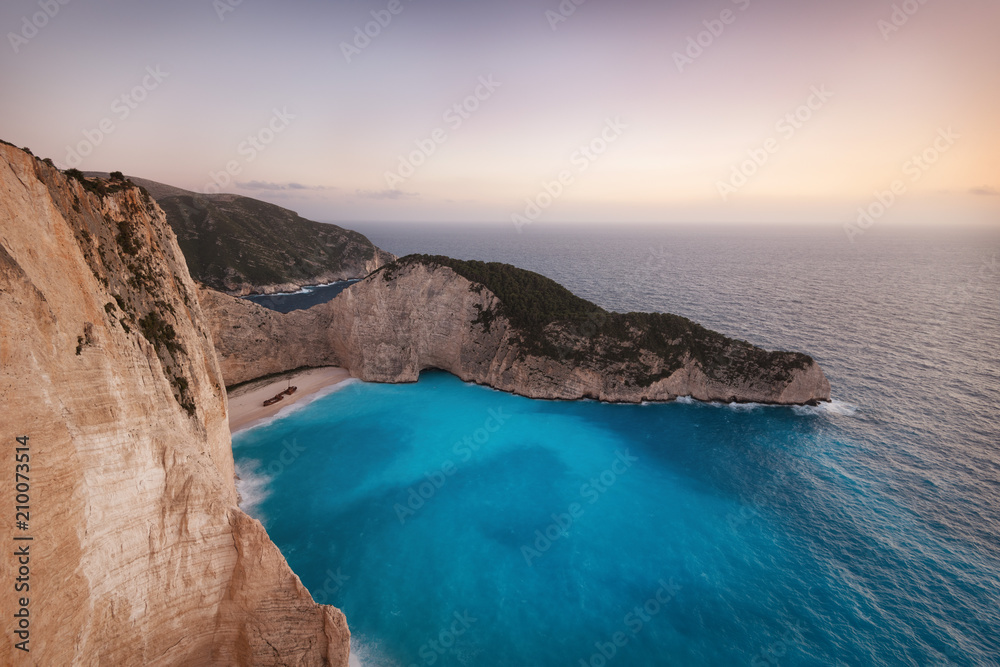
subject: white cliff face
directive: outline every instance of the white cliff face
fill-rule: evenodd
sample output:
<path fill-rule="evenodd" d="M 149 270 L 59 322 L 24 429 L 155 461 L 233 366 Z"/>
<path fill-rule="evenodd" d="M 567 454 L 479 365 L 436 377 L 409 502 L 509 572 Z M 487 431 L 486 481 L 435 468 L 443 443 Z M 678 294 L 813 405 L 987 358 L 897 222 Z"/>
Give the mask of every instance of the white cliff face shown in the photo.
<path fill-rule="evenodd" d="M 202 286 L 199 290 L 199 300 L 206 314 L 227 387 L 265 376 L 302 367 L 317 367 L 337 365 L 340 361 L 329 345 L 328 321 L 329 315 L 317 308 L 282 315 L 244 299 L 240 299 Z"/>
<path fill-rule="evenodd" d="M 332 301 L 308 310 L 283 315 L 218 293 L 203 296 L 227 384 L 242 382 L 265 374 L 305 366 L 334 364 L 343 366 L 360 379 L 373 382 L 416 382 L 421 370 L 435 368 L 449 371 L 462 379 L 533 398 L 562 399 L 591 398 L 615 402 L 660 401 L 685 396 L 707 401 L 748 401 L 796 405 L 830 398 L 830 386 L 819 366 L 814 361 L 786 376 L 765 367 L 747 377 L 736 374 L 725 380 L 710 377 L 692 357 L 672 372 L 668 362 L 651 352 L 638 349 L 640 362 L 615 361 L 603 352 L 608 343 L 600 338 L 556 327 L 548 333 L 558 343 L 556 356 L 523 352 L 517 331 L 505 317 L 498 315 L 486 326 L 480 313 L 497 311 L 498 297 L 484 287 L 473 284 L 446 267 L 416 263 L 394 270 L 388 281 L 381 272 L 349 288 Z M 646 374 L 661 378 L 645 384 L 638 379 Z M 318 332 L 325 332 L 325 342 L 317 340 Z"/>
<path fill-rule="evenodd" d="M 0 439 L 9 449 L 17 436 L 30 437 L 31 540 L 30 654 L 17 650 L 8 631 L 0 644 L 1 664 L 188 664 L 242 664 L 347 665 L 349 634 L 341 612 L 314 604 L 260 524 L 237 509 L 224 382 L 193 282 L 161 210 L 132 187 L 101 198 L 20 150 L 0 145 L 0 411 L 3 415 Z M 13 558 L 0 558 L 3 581 L 13 581 Z M 0 603 L 5 618 L 13 618 L 14 595 L 4 595 Z M 12 495 L 3 499 L 4 514 L 14 517 Z M 10 545 L 9 521 L 0 530 Z"/>
<path fill-rule="evenodd" d="M 497 303 L 497 298 L 486 289 L 478 293 L 470 289 L 471 283 L 450 270 L 418 265 L 390 281 L 377 274 L 347 290 L 327 305 L 329 320 L 328 333 L 331 348 L 356 377 L 369 382 L 415 382 L 423 369 L 434 368 L 448 370 L 468 382 L 488 378 L 503 361 L 503 351 L 509 347 L 509 324 L 503 317 L 493 322 L 488 331 L 483 326 L 471 324 L 483 309 L 488 309 Z"/>

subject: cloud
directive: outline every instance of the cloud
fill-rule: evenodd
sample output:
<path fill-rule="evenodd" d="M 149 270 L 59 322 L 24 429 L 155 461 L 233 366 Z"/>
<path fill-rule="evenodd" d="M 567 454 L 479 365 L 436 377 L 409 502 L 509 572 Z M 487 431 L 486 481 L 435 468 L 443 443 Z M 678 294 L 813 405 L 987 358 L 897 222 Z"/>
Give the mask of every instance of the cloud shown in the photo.
<path fill-rule="evenodd" d="M 335 189 L 325 186 L 309 186 L 294 182 L 284 183 L 277 183 L 253 180 L 248 182 L 239 182 L 235 185 L 243 189 L 250 190 L 281 191 L 296 190 L 306 191 L 311 190 L 321 191 Z"/>
<path fill-rule="evenodd" d="M 383 200 L 397 200 L 418 197 L 419 193 L 404 192 L 404 191 L 392 189 L 380 190 L 375 191 L 359 189 L 355 191 L 357 195 L 363 198 Z"/>
<path fill-rule="evenodd" d="M 996 196 L 1000 195 L 1000 191 L 995 188 L 990 187 L 986 186 L 977 187 L 970 189 L 970 193 L 975 195 L 992 196 Z"/>

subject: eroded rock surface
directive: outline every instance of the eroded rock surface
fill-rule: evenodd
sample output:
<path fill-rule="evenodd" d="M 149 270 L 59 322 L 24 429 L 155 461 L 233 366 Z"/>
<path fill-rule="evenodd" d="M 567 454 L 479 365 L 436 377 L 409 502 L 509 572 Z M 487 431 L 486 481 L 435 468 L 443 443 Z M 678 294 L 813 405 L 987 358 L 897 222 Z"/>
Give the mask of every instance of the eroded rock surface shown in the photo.
<path fill-rule="evenodd" d="M 225 379 L 230 385 L 272 373 L 304 366 L 341 365 L 363 381 L 398 383 L 417 381 L 420 371 L 431 367 L 448 371 L 462 379 L 533 398 L 560 399 L 591 398 L 615 402 L 664 401 L 687 395 L 699 400 L 800 404 L 830 399 L 830 385 L 818 364 L 804 354 L 766 351 L 706 330 L 677 316 L 609 313 L 583 301 L 573 321 L 557 321 L 534 333 L 508 315 L 512 312 L 491 289 L 433 261 L 406 258 L 352 286 L 329 303 L 285 315 L 206 289 L 202 295 Z"/>
<path fill-rule="evenodd" d="M 316 605 L 259 523 L 238 510 L 224 381 L 194 283 L 161 208 L 134 186 L 71 178 L 20 150 L 0 144 L 0 441 L 10 453 L 17 436 L 29 436 L 31 515 L 26 535 L 30 535 L 30 654 L 15 648 L 16 636 L 5 630 L 0 646 L 0 664 L 75 665 L 346 665 L 350 636 L 343 616 L 337 609 Z M 0 596 L 0 609 L 8 629 L 15 610 L 13 593 Z M 0 560 L 0 580 L 13 582 L 15 562 L 9 554 Z M 13 484 L 3 492 L 3 516 L 14 518 Z M 12 521 L 4 521 L 0 532 L 6 545 L 12 545 Z M 13 454 L 5 472 L 13 480 Z"/>

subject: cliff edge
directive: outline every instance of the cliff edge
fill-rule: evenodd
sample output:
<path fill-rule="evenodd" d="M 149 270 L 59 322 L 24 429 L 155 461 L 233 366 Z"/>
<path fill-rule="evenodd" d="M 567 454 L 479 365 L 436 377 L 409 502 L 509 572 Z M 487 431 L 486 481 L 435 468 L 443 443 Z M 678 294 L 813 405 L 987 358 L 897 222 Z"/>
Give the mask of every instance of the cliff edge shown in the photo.
<path fill-rule="evenodd" d="M 1 535 L 9 548 L 16 532 L 30 548 L 30 587 L 22 592 L 30 614 L 28 644 L 18 648 L 11 622 L 22 603 L 12 592 L 0 597 L 0 613 L 7 619 L 0 648 L 0 664 L 80 665 L 348 665 L 349 634 L 343 614 L 332 607 L 316 605 L 261 526 L 238 509 L 225 389 L 211 336 L 183 257 L 162 210 L 141 189 L 124 180 L 100 181 L 61 171 L 9 145 L 0 145 L 0 399 L 4 416 L 0 436 L 9 453 L 3 474 L 13 481 L 15 438 L 26 436 L 31 459 L 18 471 L 26 474 L 31 518 L 15 529 L 15 484 L 5 484 Z M 10 553 L 0 559 L 0 579 L 12 583 L 20 567 Z"/>

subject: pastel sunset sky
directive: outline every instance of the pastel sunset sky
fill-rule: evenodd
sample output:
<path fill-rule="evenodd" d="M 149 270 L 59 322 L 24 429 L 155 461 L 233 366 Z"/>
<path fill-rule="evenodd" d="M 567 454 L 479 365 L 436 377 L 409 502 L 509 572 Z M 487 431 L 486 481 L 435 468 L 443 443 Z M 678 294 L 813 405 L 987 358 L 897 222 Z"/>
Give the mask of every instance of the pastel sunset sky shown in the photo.
<path fill-rule="evenodd" d="M 201 192 L 220 190 L 265 199 L 321 221 L 503 222 L 519 215 L 550 223 L 793 222 L 839 226 L 896 188 L 883 219 L 889 224 L 1000 224 L 1000 4 L 993 0 L 732 0 L 647 2 L 638 0 L 371 0 L 266 2 L 262 0 L 4 0 L 0 14 L 5 43 L 0 48 L 0 137 L 65 166 L 89 170 L 115 170 Z"/>

